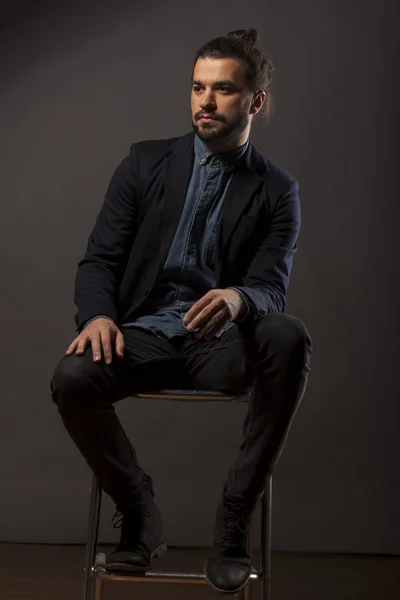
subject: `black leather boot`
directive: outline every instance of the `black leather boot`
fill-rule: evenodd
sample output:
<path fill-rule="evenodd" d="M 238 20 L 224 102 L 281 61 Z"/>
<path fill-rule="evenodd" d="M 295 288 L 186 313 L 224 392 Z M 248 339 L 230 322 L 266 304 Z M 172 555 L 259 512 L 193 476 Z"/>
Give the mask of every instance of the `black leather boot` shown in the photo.
<path fill-rule="evenodd" d="M 114 524 L 115 528 L 121 527 L 121 533 L 120 542 L 112 553 L 107 557 L 105 567 L 111 570 L 146 571 L 151 567 L 151 559 L 160 556 L 167 548 L 163 527 L 161 514 L 154 501 L 153 494 L 146 490 L 124 506 L 117 506 L 117 511 L 113 518 L 120 517 Z"/>
<path fill-rule="evenodd" d="M 232 594 L 238 592 L 248 583 L 252 570 L 251 560 L 248 552 L 249 536 L 249 527 L 253 508 L 248 507 L 240 498 L 230 499 L 224 495 L 223 501 L 218 508 L 214 530 L 214 541 L 210 557 L 203 566 L 206 579 L 212 588 L 219 592 Z"/>

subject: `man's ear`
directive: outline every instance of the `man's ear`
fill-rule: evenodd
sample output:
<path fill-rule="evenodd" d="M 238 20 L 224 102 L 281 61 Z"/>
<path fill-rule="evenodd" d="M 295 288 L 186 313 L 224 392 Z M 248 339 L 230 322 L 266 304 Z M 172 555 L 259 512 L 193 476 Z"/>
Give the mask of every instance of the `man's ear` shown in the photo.
<path fill-rule="evenodd" d="M 260 91 L 256 93 L 255 92 L 250 110 L 251 115 L 252 114 L 256 114 L 262 107 L 266 99 L 267 95 L 265 91 Z"/>

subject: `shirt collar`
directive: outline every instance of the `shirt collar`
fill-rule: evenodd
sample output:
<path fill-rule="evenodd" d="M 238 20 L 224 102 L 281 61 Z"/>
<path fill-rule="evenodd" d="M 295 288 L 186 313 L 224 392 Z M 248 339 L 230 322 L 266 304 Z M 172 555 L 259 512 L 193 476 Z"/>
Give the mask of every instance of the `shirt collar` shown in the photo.
<path fill-rule="evenodd" d="M 229 170 L 233 168 L 238 160 L 244 155 L 249 145 L 249 137 L 245 144 L 235 150 L 219 154 L 215 154 L 209 149 L 204 141 L 196 134 L 195 136 L 194 151 L 196 157 L 202 166 L 213 160 L 213 166 L 220 166 L 225 170 Z"/>

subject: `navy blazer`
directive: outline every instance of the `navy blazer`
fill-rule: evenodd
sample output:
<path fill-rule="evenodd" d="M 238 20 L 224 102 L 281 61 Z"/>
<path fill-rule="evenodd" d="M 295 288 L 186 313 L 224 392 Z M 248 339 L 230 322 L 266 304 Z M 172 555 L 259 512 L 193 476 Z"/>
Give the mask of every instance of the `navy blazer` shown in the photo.
<path fill-rule="evenodd" d="M 191 175 L 194 156 L 193 147 L 195 134 L 192 132 L 179 138 L 143 141 L 132 145 L 129 154 L 117 168 L 110 182 L 105 199 L 89 238 L 85 255 L 78 265 L 75 283 L 75 302 L 78 309 L 75 320 L 79 332 L 88 319 L 96 315 L 108 315 L 118 324 L 134 320 L 141 312 L 141 305 L 153 287 L 163 267 L 179 221 Z M 248 149 L 236 167 L 235 176 L 224 203 L 216 251 L 215 266 L 216 286 L 220 289 L 235 285 L 243 287 L 254 303 L 241 326 L 251 323 L 268 313 L 284 312 L 289 279 L 300 226 L 300 207 L 297 181 L 259 152 L 250 141 Z"/>

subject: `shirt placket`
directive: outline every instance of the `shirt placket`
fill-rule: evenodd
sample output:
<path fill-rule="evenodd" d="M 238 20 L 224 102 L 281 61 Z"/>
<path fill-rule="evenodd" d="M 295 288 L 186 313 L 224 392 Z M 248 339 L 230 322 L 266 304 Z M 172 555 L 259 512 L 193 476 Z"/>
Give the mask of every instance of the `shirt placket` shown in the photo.
<path fill-rule="evenodd" d="M 207 208 L 210 204 L 213 187 L 212 183 L 213 175 L 209 165 L 202 191 L 199 198 L 194 212 L 194 216 L 190 225 L 187 244 L 185 250 L 182 273 L 185 280 L 190 279 L 192 271 L 196 265 L 197 251 L 196 242 L 199 238 L 199 230 L 201 230 L 201 223 L 204 222 L 207 212 Z"/>

